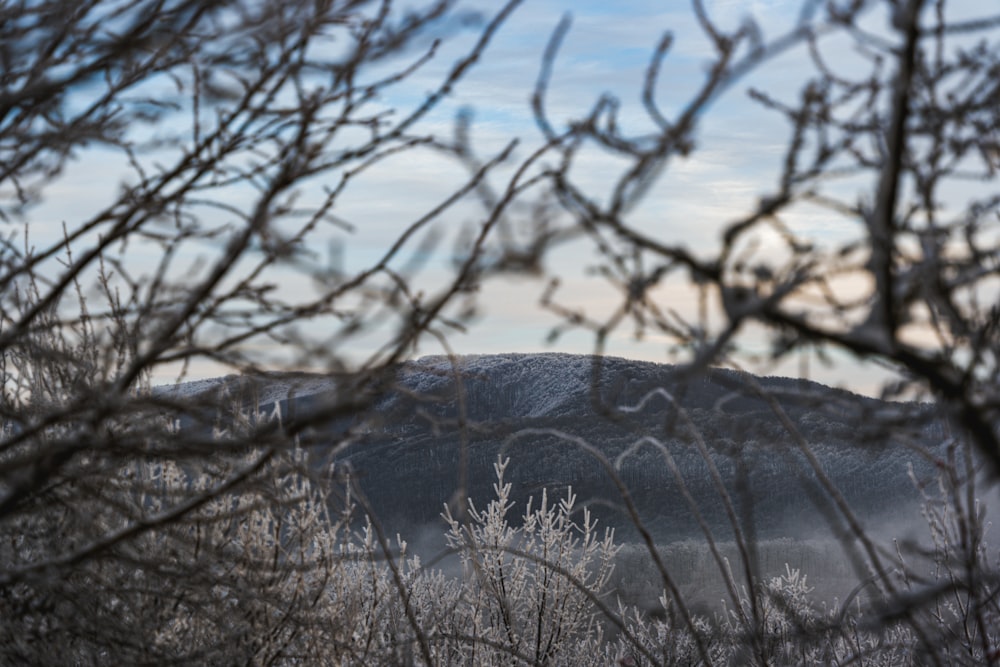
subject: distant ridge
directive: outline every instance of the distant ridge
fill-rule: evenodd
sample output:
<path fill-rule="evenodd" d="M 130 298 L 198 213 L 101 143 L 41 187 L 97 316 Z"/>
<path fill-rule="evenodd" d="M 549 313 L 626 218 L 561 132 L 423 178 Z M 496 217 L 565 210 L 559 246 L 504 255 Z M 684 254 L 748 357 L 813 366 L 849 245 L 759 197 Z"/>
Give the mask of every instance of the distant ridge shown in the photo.
<path fill-rule="evenodd" d="M 349 463 L 380 517 L 393 529 L 436 520 L 444 504 L 454 498 L 462 459 L 468 463 L 469 496 L 483 503 L 492 496 L 492 465 L 501 454 L 512 458 L 509 476 L 518 506 L 545 487 L 558 494 L 569 485 L 613 523 L 622 517 L 611 507 L 621 499 L 599 461 L 571 440 L 577 437 L 593 446 L 612 462 L 648 521 L 662 537 L 682 537 L 698 532 L 676 471 L 707 521 L 725 531 L 725 511 L 708 470 L 714 466 L 758 533 L 777 536 L 828 520 L 812 501 L 825 496 L 799 447 L 800 436 L 856 511 L 874 520 L 917 496 L 909 473 L 929 478 L 935 470 L 916 450 L 939 448 L 945 430 L 925 405 L 884 402 L 806 380 L 753 376 L 727 369 L 709 369 L 693 377 L 685 367 L 619 358 L 554 353 L 534 354 L 509 353 L 451 358 L 439 355 L 401 363 L 367 410 L 317 426 L 306 435 L 317 467 Z M 234 377 L 156 390 L 182 396 L 222 390 L 256 403 L 262 413 L 320 414 L 343 397 L 337 391 L 348 379 L 297 373 Z M 772 403 L 778 404 L 798 433 L 790 434 L 776 417 Z M 704 442 L 712 466 L 699 449 Z"/>

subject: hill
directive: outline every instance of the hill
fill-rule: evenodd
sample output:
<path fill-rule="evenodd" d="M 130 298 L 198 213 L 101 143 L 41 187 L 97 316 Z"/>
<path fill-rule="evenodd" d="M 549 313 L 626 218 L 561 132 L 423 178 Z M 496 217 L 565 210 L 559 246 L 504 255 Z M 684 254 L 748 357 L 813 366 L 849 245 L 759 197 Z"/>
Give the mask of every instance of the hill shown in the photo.
<path fill-rule="evenodd" d="M 375 510 L 391 531 L 435 522 L 445 502 L 454 501 L 462 479 L 479 507 L 492 497 L 493 465 L 498 456 L 511 456 L 509 475 L 518 514 L 529 495 L 539 496 L 543 488 L 558 498 L 570 486 L 602 519 L 628 532 L 621 495 L 600 458 L 614 467 L 643 518 L 659 539 L 678 539 L 699 534 L 698 513 L 724 539 L 732 531 L 721 489 L 725 490 L 744 526 L 762 537 L 781 537 L 840 522 L 811 458 L 857 512 L 868 521 L 897 521 L 899 507 L 916 508 L 913 478 L 929 479 L 946 430 L 925 405 L 884 402 L 803 380 L 754 376 L 716 368 L 693 374 L 683 367 L 615 358 L 557 354 L 503 354 L 459 358 L 429 357 L 400 364 L 359 409 L 346 412 L 339 407 L 356 388 L 351 379 L 302 374 L 275 374 L 253 378 L 228 378 L 160 390 L 205 396 L 207 392 L 226 392 L 266 416 L 305 418 L 312 425 L 302 434 L 317 467 L 349 466 Z"/>

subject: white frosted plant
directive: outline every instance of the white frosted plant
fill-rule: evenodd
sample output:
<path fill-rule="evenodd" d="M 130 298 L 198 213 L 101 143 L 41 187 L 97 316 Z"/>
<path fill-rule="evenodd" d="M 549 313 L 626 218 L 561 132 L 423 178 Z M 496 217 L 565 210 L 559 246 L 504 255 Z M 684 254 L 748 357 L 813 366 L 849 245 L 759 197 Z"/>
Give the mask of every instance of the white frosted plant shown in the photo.
<path fill-rule="evenodd" d="M 855 664 L 886 666 L 929 664 L 966 665 L 997 664 L 1000 659 L 1000 586 L 998 552 L 989 542 L 985 508 L 976 486 L 977 468 L 960 456 L 941 465 L 939 477 L 932 483 L 915 481 L 923 494 L 922 509 L 930 541 L 914 543 L 905 548 L 897 545 L 895 557 L 884 551 L 891 581 L 880 580 L 875 572 L 844 601 L 828 604 L 817 597 L 804 572 L 787 565 L 783 574 L 756 581 L 756 595 L 751 597 L 744 585 L 733 602 L 725 602 L 721 615 L 694 617 L 694 632 L 678 618 L 674 601 L 664 594 L 660 599 L 660 609 L 647 613 L 621 605 L 619 613 L 646 653 L 620 638 L 603 648 L 607 662 L 630 666 L 646 665 L 705 664 L 704 655 L 714 664 L 752 664 L 805 665 Z M 696 639 L 700 638 L 705 652 L 699 651 Z"/>
<path fill-rule="evenodd" d="M 705 665 L 703 654 L 715 665 L 812 665 L 817 667 L 836 664 L 857 664 L 891 666 L 914 664 L 914 635 L 898 624 L 870 625 L 861 606 L 843 611 L 837 604 L 827 606 L 812 598 L 804 575 L 789 567 L 785 574 L 757 583 L 762 627 L 749 626 L 751 598 L 743 587 L 736 602 L 743 607 L 743 614 L 731 607 L 715 615 L 694 615 L 693 624 L 697 637 L 680 617 L 672 600 L 666 594 L 660 597 L 660 612 L 651 614 L 621 605 L 620 611 L 633 637 L 638 638 L 642 651 L 638 651 L 634 643 L 620 638 L 602 647 L 603 664 L 617 664 L 626 667 L 661 665 Z M 697 645 L 699 638 L 705 654 Z"/>
<path fill-rule="evenodd" d="M 512 526 L 507 516 L 513 505 L 509 499 L 511 485 L 503 480 L 509 459 L 496 462 L 495 498 L 481 511 L 470 500 L 467 522 L 462 523 L 446 508 L 447 544 L 461 556 L 463 587 L 456 616 L 463 621 L 465 637 L 456 637 L 456 643 L 474 664 L 508 664 L 515 657 L 532 664 L 586 664 L 594 658 L 593 648 L 601 642 L 602 628 L 595 603 L 606 591 L 617 549 L 610 529 L 600 535 L 587 509 L 582 511 L 580 523 L 575 522 L 575 497 L 570 489 L 565 499 L 551 505 L 545 491 L 537 508 L 530 499 L 518 527 Z"/>
<path fill-rule="evenodd" d="M 928 548 L 896 551 L 893 586 L 868 586 L 843 604 L 819 602 L 804 572 L 788 565 L 780 575 L 753 581 L 754 597 L 744 585 L 724 608 L 684 620 L 675 601 L 663 594 L 659 609 L 642 610 L 623 600 L 610 610 L 612 572 L 620 550 L 610 530 L 599 531 L 586 509 L 578 510 L 573 492 L 554 503 L 546 491 L 515 514 L 505 459 L 495 464 L 494 498 L 482 509 L 470 501 L 465 517 L 444 513 L 447 545 L 459 556 L 460 572 L 450 575 L 424 566 L 401 539 L 384 537 L 374 516 L 358 526 L 349 492 L 341 514 L 332 512 L 329 493 L 344 480 L 318 479 L 305 451 L 289 441 L 287 448 L 229 450 L 197 466 L 153 456 L 128 462 L 102 488 L 86 514 L 67 507 L 78 534 L 114 535 L 138 525 L 144 529 L 80 563 L 61 580 L 39 575 L 7 589 L 0 656 L 14 662 L 93 664 L 107 661 L 361 665 L 623 665 L 729 664 L 822 665 L 990 664 L 998 659 L 998 565 L 987 541 L 984 508 L 954 462 L 944 467 L 937 487 L 921 486 L 930 540 Z M 25 513 L 22 536 L 10 530 L 2 546 L 9 567 L 38 560 L 58 536 L 25 537 L 44 528 Z M 251 468 L 244 484 L 219 490 L 219 482 Z M 205 501 L 184 514 L 170 515 L 179 504 L 204 495 Z M 699 586 L 697 568 L 688 567 L 684 585 Z M 686 544 L 689 561 L 703 553 Z M 645 587 L 655 589 L 662 583 L 654 577 Z M 82 477 L 75 492 L 87 491 Z"/>
<path fill-rule="evenodd" d="M 920 650 L 950 664 L 1000 664 L 1000 551 L 990 538 L 983 493 L 996 493 L 990 484 L 979 486 L 977 478 L 980 474 L 973 456 L 953 442 L 948 449 L 948 461 L 938 461 L 939 474 L 933 483 L 922 483 L 910 469 L 911 477 L 922 495 L 921 512 L 928 530 L 929 545 L 897 545 L 897 571 L 901 590 L 892 603 L 914 607 L 912 613 L 923 632 Z"/>

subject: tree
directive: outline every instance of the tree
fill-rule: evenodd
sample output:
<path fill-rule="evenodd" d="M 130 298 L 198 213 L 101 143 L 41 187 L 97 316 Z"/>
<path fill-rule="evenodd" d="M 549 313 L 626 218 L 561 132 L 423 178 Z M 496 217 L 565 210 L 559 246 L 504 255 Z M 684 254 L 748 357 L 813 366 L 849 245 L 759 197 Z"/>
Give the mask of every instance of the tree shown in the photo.
<path fill-rule="evenodd" d="M 997 198 L 982 184 L 995 182 L 997 133 L 995 15 L 956 20 L 956 3 L 914 1 L 885 3 L 804 3 L 798 23 L 785 35 L 765 41 L 762 27 L 749 20 L 730 32 L 721 28 L 698 1 L 692 6 L 716 54 L 702 85 L 677 114 L 669 115 L 658 106 L 658 76 L 669 64 L 670 34 L 664 36 L 647 69 L 642 102 L 656 133 L 632 136 L 622 129 L 616 100 L 601 99 L 560 145 L 563 157 L 553 180 L 556 196 L 573 217 L 572 232 L 590 238 L 602 258 L 598 270 L 621 288 L 617 307 L 603 315 L 588 315 L 557 303 L 555 289 L 546 302 L 566 320 L 565 328 L 586 327 L 593 331 L 598 353 L 612 333 L 630 321 L 638 333 L 666 335 L 689 363 L 693 377 L 709 364 L 746 363 L 739 341 L 756 325 L 766 333 L 772 361 L 810 351 L 822 356 L 839 350 L 887 366 L 893 375 L 883 395 L 933 399 L 954 430 L 957 441 L 975 450 L 940 466 L 951 471 L 946 487 L 968 495 L 951 505 L 960 533 L 982 536 L 982 515 L 975 480 L 984 464 L 993 479 L 1000 468 L 997 388 Z M 811 60 L 816 71 L 794 99 L 781 99 L 765 90 L 750 89 L 750 97 L 788 120 L 789 138 L 773 190 L 763 193 L 756 208 L 722 225 L 718 249 L 688 248 L 683 239 L 665 238 L 633 221 L 635 211 L 669 172 L 668 166 L 696 149 L 698 121 L 715 101 L 752 69 L 798 44 Z M 825 492 L 893 602 L 920 635 L 928 628 L 909 614 L 922 605 L 898 591 L 887 576 L 886 562 L 834 487 L 819 474 Z M 593 145 L 626 160 L 604 201 L 577 185 L 572 167 L 581 151 Z M 971 615 L 980 625 L 981 658 L 998 659 L 983 621 L 994 586 L 983 583 L 978 536 L 962 558 Z M 677 276 L 693 285 L 704 305 L 698 318 L 682 317 L 657 299 L 655 288 Z M 543 101 L 566 23 L 555 31 L 534 97 L 538 124 L 552 140 L 556 135 Z M 851 232 L 829 240 L 796 223 L 802 209 L 817 206 L 829 220 L 849 221 Z M 856 69 L 839 67 L 844 41 L 827 51 L 823 37 L 840 30 L 867 65 Z M 882 12 L 890 29 L 872 25 L 870 11 Z M 775 404 L 779 424 L 792 434 L 795 427 Z M 923 651 L 936 655 L 925 634 Z"/>
<path fill-rule="evenodd" d="M 3 198 L 0 211 L 8 225 L 25 221 L 28 234 L 7 233 L 0 255 L 4 443 L 0 509 L 4 538 L 2 585 L 13 636 L 33 645 L 73 647 L 82 663 L 117 656 L 125 661 L 161 660 L 172 654 L 147 634 L 163 624 L 136 616 L 153 598 L 167 598 L 179 609 L 219 604 L 215 596 L 263 606 L 249 612 L 259 619 L 288 607 L 287 588 L 243 588 L 246 576 L 299 580 L 285 542 L 297 533 L 278 521 L 279 540 L 263 535 L 262 551 L 238 567 L 225 543 L 244 516 L 266 502 L 292 510 L 310 497 L 286 488 L 288 476 L 305 474 L 294 445 L 309 422 L 257 423 L 243 419 L 238 396 L 208 406 L 168 393 L 149 393 L 149 375 L 157 367 L 209 359 L 248 372 L 260 361 L 245 351 L 264 341 L 341 371 L 340 350 L 382 322 L 392 327 L 326 417 L 349 413 L 368 403 L 388 367 L 444 319 L 444 308 L 469 285 L 469 268 L 459 269 L 437 294 L 417 295 L 398 259 L 427 228 L 510 152 L 503 150 L 432 210 L 420 216 L 369 266 L 353 274 L 309 255 L 311 241 L 323 227 L 349 226 L 332 212 L 353 179 L 396 155 L 422 147 L 454 154 L 459 148 L 414 130 L 480 55 L 515 3 L 508 3 L 482 26 L 480 38 L 423 99 L 397 116 L 383 99 L 431 60 L 438 44 L 429 38 L 452 21 L 470 19 L 444 0 L 403 13 L 387 2 L 136 2 L 14 2 L 0 7 L 3 71 L 0 116 Z M 62 238 L 37 233 L 33 213 L 79 156 L 99 155 L 123 175 L 119 190 L 93 210 L 64 223 Z M 275 286 L 283 270 L 311 276 L 318 290 L 307 298 L 291 298 Z M 189 647 L 188 659 L 211 661 L 193 640 L 171 644 L 173 650 Z M 34 661 L 44 655 L 14 643 L 11 659 Z M 325 321 L 322 337 L 299 326 Z"/>
<path fill-rule="evenodd" d="M 911 571 L 881 550 L 797 439 L 858 562 L 873 570 L 884 601 L 874 612 L 877 624 L 903 619 L 930 660 L 941 660 L 930 620 L 946 594 L 959 600 L 969 659 L 995 660 L 996 569 L 986 559 L 976 489 L 982 468 L 1000 472 L 1000 358 L 995 180 L 999 154 L 997 16 L 953 19 L 954 2 L 803 2 L 799 20 L 785 34 L 771 35 L 751 19 L 726 30 L 698 0 L 691 7 L 713 55 L 702 82 L 674 114 L 662 108 L 660 74 L 670 66 L 671 33 L 654 48 L 641 90 L 645 123 L 635 132 L 608 95 L 567 123 L 554 120 L 547 103 L 569 21 L 556 25 L 530 99 L 540 138 L 518 153 L 515 140 L 484 157 L 472 143 L 472 116 L 460 114 L 449 137 L 427 120 L 480 58 L 519 2 L 506 2 L 485 19 L 445 0 L 401 12 L 390 0 L 261 3 L 170 0 L 66 3 L 22 0 L 0 6 L 0 212 L 9 230 L 0 249 L 0 330 L 3 438 L 0 452 L 0 593 L 11 660 L 45 662 L 54 646 L 70 647 L 78 662 L 240 659 L 253 662 L 302 660 L 331 638 L 314 632 L 329 619 L 328 583 L 344 581 L 337 508 L 365 510 L 347 471 L 325 475 L 310 458 L 315 425 L 364 415 L 394 381 L 395 365 L 427 338 L 442 342 L 474 322 L 479 287 L 520 273 L 547 274 L 546 260 L 569 244 L 586 244 L 599 256 L 596 269 L 621 295 L 606 313 L 563 303 L 556 274 L 541 301 L 559 319 L 552 340 L 573 329 L 589 330 L 598 356 L 611 336 L 630 323 L 637 335 L 664 335 L 692 379 L 713 365 L 745 366 L 747 336 L 766 336 L 769 362 L 839 350 L 886 367 L 892 377 L 884 396 L 932 399 L 952 428 L 951 459 L 941 460 L 943 499 L 927 496 L 950 578 L 923 586 L 895 581 L 892 568 Z M 637 213 L 677 162 L 697 151 L 699 122 L 746 78 L 790 51 L 809 55 L 815 72 L 794 98 L 754 88 L 751 98 L 789 121 L 789 137 L 775 186 L 746 214 L 724 223 L 716 248 L 693 248 L 644 225 Z M 438 201 L 404 221 L 372 258 L 338 240 L 326 261 L 316 247 L 352 225 L 337 212 L 367 173 L 417 151 L 434 151 L 466 172 Z M 395 634 L 426 663 L 436 662 L 433 627 L 413 581 L 445 600 L 447 584 L 414 577 L 374 518 L 358 554 L 371 563 L 372 588 L 336 598 L 389 622 L 332 639 L 338 646 Z M 256 413 L 267 369 L 306 366 L 336 375 L 338 390 L 321 409 L 297 415 Z M 51 235 L 36 217 L 72 168 L 98 160 L 122 175 L 119 189 Z M 753 660 L 768 663 L 776 608 L 757 594 L 750 537 L 741 551 L 747 594 L 729 577 L 737 637 Z M 247 378 L 214 395 L 150 389 L 152 373 L 211 362 Z M 440 73 L 430 93 L 408 102 L 406 85 L 437 65 L 440 40 L 457 26 L 479 25 L 475 44 Z M 448 274 L 421 271 L 448 213 L 476 204 L 475 224 L 462 229 Z M 648 546 L 694 654 L 711 663 L 707 631 L 685 606 L 651 542 Z M 577 168 L 587 151 L 614 156 L 621 167 L 604 198 L 588 191 Z M 822 239 L 797 222 L 806 208 L 851 224 L 846 233 Z M 636 656 L 652 661 L 655 652 L 621 614 L 602 608 Z M 696 313 L 679 312 L 661 299 L 667 285 L 685 284 L 700 301 Z M 863 64 L 844 70 L 826 49 L 832 34 L 853 44 Z M 825 637 L 828 628 L 811 616 L 805 624 L 782 637 Z M 585 581 L 587 576 L 558 560 L 551 581 Z M 179 619 L 224 615 L 229 627 L 185 626 Z M 775 419 L 795 440 L 796 426 L 772 396 Z M 770 588 L 799 596 L 799 581 L 791 572 Z M 290 275 L 309 280 L 313 291 L 287 289 Z M 233 637 L 213 654 L 212 637 Z M 464 549 L 456 519 L 453 546 Z"/>

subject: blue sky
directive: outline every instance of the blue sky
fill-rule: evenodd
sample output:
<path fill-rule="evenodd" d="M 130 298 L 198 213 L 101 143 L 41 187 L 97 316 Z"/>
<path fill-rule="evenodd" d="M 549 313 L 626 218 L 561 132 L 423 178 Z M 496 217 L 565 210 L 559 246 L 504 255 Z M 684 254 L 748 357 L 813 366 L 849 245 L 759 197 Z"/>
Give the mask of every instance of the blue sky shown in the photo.
<path fill-rule="evenodd" d="M 555 124 L 581 117 L 601 94 L 610 93 L 621 99 L 620 121 L 635 135 L 651 130 L 638 97 L 650 55 L 665 30 L 673 33 L 675 42 L 664 64 L 657 96 L 666 113 L 676 113 L 702 80 L 712 51 L 686 1 L 525 0 L 494 40 L 483 58 L 444 104 L 418 130 L 450 134 L 454 116 L 462 107 L 474 110 L 473 141 L 485 157 L 516 136 L 528 148 L 541 141 L 531 116 L 529 100 L 546 42 L 560 18 L 570 12 L 573 22 L 555 65 L 547 106 Z M 720 97 L 703 118 L 696 136 L 697 149 L 689 158 L 674 160 L 632 218 L 636 225 L 664 240 L 680 242 L 695 250 L 715 248 L 720 230 L 772 190 L 788 135 L 786 122 L 748 101 L 746 90 L 754 85 L 790 99 L 811 71 L 801 49 L 782 55 Z M 429 151 L 418 151 L 385 163 L 361 177 L 337 204 L 336 214 L 354 224 L 356 232 L 328 238 L 342 244 L 344 264 L 351 269 L 369 264 L 406 225 L 447 196 L 465 173 L 459 166 Z M 543 279 L 519 278 L 488 284 L 483 291 L 481 315 L 467 333 L 450 335 L 448 344 L 458 353 L 553 350 L 584 353 L 593 350 L 593 337 L 581 332 L 562 337 L 555 346 L 546 344 L 546 336 L 557 320 L 536 304 L 545 284 Z M 32 234 L 38 241 L 58 233 L 62 220 L 70 224 L 82 210 L 96 210 L 117 185 L 116 165 L 98 152 L 84 155 L 50 191 L 48 202 L 33 215 Z M 560 250 L 549 259 L 547 270 L 563 279 L 562 301 L 597 317 L 606 316 L 618 303 L 616 293 L 586 271 L 596 258 L 592 248 L 578 244 Z M 793 26 L 802 4 L 800 0 L 705 0 L 707 11 L 724 27 L 732 27 L 752 16 L 768 39 Z M 387 103 L 404 108 L 419 101 L 478 36 L 474 29 L 464 28 L 451 35 L 436 59 L 393 92 Z M 842 239 L 859 232 L 856 225 L 815 210 L 801 209 L 793 221 L 797 229 L 817 239 Z M 585 153 L 574 173 L 590 192 L 601 193 L 623 165 L 604 153 Z M 608 353 L 666 362 L 666 342 L 653 337 L 637 342 L 626 325 L 610 339 Z M 840 358 L 836 369 L 811 368 L 816 379 L 871 391 L 879 375 Z M 446 238 L 464 225 L 474 224 L 480 214 L 473 206 L 459 206 L 442 219 L 439 228 Z M 668 284 L 659 297 L 684 315 L 695 312 L 692 291 Z M 850 69 L 858 61 L 845 41 L 834 38 L 826 42 L 834 65 Z M 447 240 L 424 272 L 429 286 L 439 279 L 448 259 Z M 470 0 L 462 6 L 489 15 L 500 4 L 494 0 Z M 281 288 L 290 292 L 307 288 L 289 271 Z M 874 31 L 884 31 L 888 19 L 874 11 L 868 19 Z M 799 372 L 795 365 L 757 369 L 786 375 Z M 439 354 L 441 347 L 429 339 L 417 354 Z M 206 364 L 192 370 L 194 376 L 215 374 L 218 370 Z M 977 12 L 972 1 L 955 4 L 963 15 Z M 750 350 L 762 340 L 751 331 L 744 342 Z M 155 261 L 155 253 L 139 261 Z"/>
<path fill-rule="evenodd" d="M 712 51 L 686 2 L 574 2 L 551 0 L 525 3 L 504 28 L 477 69 L 460 86 L 440 117 L 443 124 L 450 121 L 448 114 L 464 104 L 475 108 L 474 136 L 483 147 L 498 147 L 512 135 L 537 139 L 529 109 L 529 97 L 549 35 L 564 13 L 572 15 L 572 26 L 556 61 L 547 106 L 555 123 L 579 118 L 601 94 L 612 93 L 621 100 L 621 119 L 633 134 L 652 130 L 639 101 L 643 75 L 653 49 L 668 29 L 675 39 L 663 69 L 657 95 L 666 113 L 676 113 L 701 83 Z M 808 72 L 800 52 L 781 57 L 722 96 L 703 119 L 697 135 L 698 150 L 689 158 L 673 162 L 634 218 L 661 239 L 681 242 L 694 249 L 715 247 L 721 227 L 748 209 L 772 187 L 789 132 L 783 120 L 747 101 L 746 91 L 751 85 L 786 94 L 794 93 Z M 546 335 L 557 320 L 536 305 L 544 281 L 524 279 L 488 285 L 482 321 L 468 335 L 452 337 L 449 342 L 459 353 L 549 350 L 585 352 L 593 350 L 593 337 L 582 331 L 562 337 L 555 346 L 546 344 Z M 563 301 L 596 317 L 606 316 L 619 303 L 617 294 L 602 281 L 587 276 L 586 268 L 597 259 L 590 248 L 582 246 L 557 254 L 549 261 L 548 270 L 561 276 Z M 793 26 L 801 3 L 788 0 L 737 2 L 707 2 L 708 11 L 724 26 L 732 26 L 753 15 L 769 38 Z M 604 191 L 623 165 L 606 154 L 590 153 L 575 172 L 591 193 Z M 655 337 L 635 341 L 626 325 L 611 338 L 610 353 L 661 361 L 666 360 L 664 341 Z M 662 297 L 683 314 L 693 313 L 697 301 L 688 289 L 665 289 Z M 423 168 L 415 186 L 421 189 L 431 173 L 445 180 L 447 171 L 442 165 L 440 172 Z M 813 221 L 819 233 L 830 233 L 829 221 Z M 826 381 L 842 382 L 842 372 L 823 375 Z M 783 367 L 772 371 L 794 373 L 797 369 Z M 427 353 L 439 351 L 428 344 Z"/>

